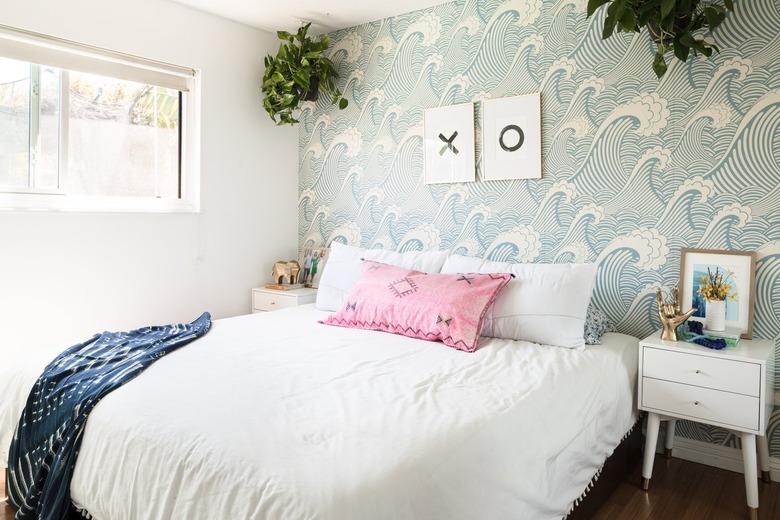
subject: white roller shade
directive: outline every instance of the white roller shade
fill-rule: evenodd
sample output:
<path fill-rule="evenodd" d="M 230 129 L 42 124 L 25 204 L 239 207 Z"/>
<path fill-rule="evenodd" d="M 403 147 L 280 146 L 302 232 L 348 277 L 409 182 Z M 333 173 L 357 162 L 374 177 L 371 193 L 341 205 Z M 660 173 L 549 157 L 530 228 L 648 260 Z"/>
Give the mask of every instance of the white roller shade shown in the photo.
<path fill-rule="evenodd" d="M 190 91 L 195 73 L 194 69 L 143 58 L 32 32 L 13 28 L 0 24 L 0 56 L 27 62 L 100 75 L 119 79 L 170 88 L 185 92 Z"/>

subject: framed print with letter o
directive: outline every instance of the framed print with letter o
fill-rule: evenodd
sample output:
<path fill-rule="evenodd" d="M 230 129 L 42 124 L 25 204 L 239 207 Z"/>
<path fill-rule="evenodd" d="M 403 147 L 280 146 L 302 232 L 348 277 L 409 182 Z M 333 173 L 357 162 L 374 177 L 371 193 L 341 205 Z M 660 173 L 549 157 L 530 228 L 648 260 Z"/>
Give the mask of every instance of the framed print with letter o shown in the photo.
<path fill-rule="evenodd" d="M 540 93 L 484 101 L 482 105 L 483 119 L 483 160 L 482 175 L 485 180 L 508 180 L 541 178 L 541 116 Z"/>
<path fill-rule="evenodd" d="M 438 183 L 471 182 L 475 181 L 475 149 L 474 108 L 472 103 L 426 109 L 424 113 L 424 142 L 425 170 L 424 179 L 426 184 Z"/>

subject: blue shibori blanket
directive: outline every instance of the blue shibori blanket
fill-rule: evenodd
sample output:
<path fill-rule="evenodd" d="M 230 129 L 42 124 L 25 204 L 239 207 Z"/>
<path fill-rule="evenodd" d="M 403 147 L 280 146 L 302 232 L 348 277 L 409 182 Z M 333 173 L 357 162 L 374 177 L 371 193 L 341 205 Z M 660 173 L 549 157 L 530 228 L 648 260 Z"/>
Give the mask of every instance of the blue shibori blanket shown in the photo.
<path fill-rule="evenodd" d="M 68 517 L 70 506 L 70 484 L 87 416 L 102 397 L 131 380 L 157 359 L 205 334 L 211 327 L 211 314 L 205 313 L 192 323 L 147 327 L 127 332 L 105 332 L 65 350 L 46 367 L 31 391 L 13 437 L 9 453 L 8 484 L 10 502 L 19 509 L 14 520 L 63 520 Z"/>

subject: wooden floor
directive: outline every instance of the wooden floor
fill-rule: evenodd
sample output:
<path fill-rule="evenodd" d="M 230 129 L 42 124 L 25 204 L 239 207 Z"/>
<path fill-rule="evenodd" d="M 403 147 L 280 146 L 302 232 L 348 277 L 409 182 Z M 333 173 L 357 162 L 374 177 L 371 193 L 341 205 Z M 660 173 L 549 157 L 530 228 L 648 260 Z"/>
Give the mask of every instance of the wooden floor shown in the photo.
<path fill-rule="evenodd" d="M 642 491 L 639 486 L 641 479 L 640 468 L 636 469 L 629 479 L 618 488 L 595 516 L 593 520 L 662 520 L 743 520 L 748 518 L 745 497 L 744 476 L 740 474 L 678 459 L 667 460 L 657 455 L 649 491 Z M 774 482 L 770 484 L 759 482 L 759 520 L 772 520 L 780 518 L 780 483 Z M 10 507 L 3 504 L 0 511 L 0 520 L 13 520 L 13 513 Z M 0 472 L 0 494 L 4 495 L 4 474 Z"/>
<path fill-rule="evenodd" d="M 666 459 L 661 455 L 656 455 L 649 491 L 641 491 L 641 463 L 628 480 L 620 485 L 598 512 L 593 520 L 614 520 L 618 519 L 643 520 L 649 519 L 700 520 L 745 520 L 749 517 L 746 502 L 744 475 L 680 459 Z M 780 520 L 780 483 L 774 482 L 767 484 L 759 481 L 759 520 Z"/>
<path fill-rule="evenodd" d="M 4 499 L 0 504 L 0 520 L 13 520 L 14 512 L 7 504 Z M 0 497 L 5 498 L 5 469 L 0 467 Z"/>

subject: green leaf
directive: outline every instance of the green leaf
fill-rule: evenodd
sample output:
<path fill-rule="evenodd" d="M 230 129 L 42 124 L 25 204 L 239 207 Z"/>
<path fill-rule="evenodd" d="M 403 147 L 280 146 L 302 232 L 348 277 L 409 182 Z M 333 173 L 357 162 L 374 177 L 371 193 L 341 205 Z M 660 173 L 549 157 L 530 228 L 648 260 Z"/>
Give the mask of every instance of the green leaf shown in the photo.
<path fill-rule="evenodd" d="M 697 31 L 703 27 L 706 21 L 705 17 L 700 13 L 696 13 L 698 14 L 694 15 L 687 29 L 689 32 L 693 32 Z"/>
<path fill-rule="evenodd" d="M 620 21 L 621 27 L 622 32 L 632 32 L 637 31 L 638 33 L 638 29 L 636 26 L 636 18 L 634 12 L 628 8 L 624 13 Z"/>
<path fill-rule="evenodd" d="M 732 0 L 724 0 L 724 3 L 727 9 L 731 11 L 735 10 L 734 9 L 734 5 Z"/>
<path fill-rule="evenodd" d="M 301 57 L 303 58 L 311 60 L 318 60 L 322 57 L 320 51 L 311 51 L 304 53 L 305 54 Z"/>
<path fill-rule="evenodd" d="M 710 29 L 717 27 L 725 18 L 725 11 L 719 6 L 709 6 L 704 9 L 704 15 L 707 21 L 707 24 Z"/>
<path fill-rule="evenodd" d="M 615 26 L 615 22 L 609 17 L 605 19 L 604 26 L 602 33 L 602 39 L 607 39 L 613 34 Z"/>
<path fill-rule="evenodd" d="M 309 22 L 300 27 L 298 31 L 295 36 L 295 37 L 298 41 L 303 42 L 306 38 L 307 32 L 311 24 L 311 22 Z"/>
<path fill-rule="evenodd" d="M 308 69 L 302 69 L 294 73 L 292 77 L 293 81 L 300 87 L 304 90 L 308 90 L 310 85 L 310 74 Z"/>
<path fill-rule="evenodd" d="M 593 16 L 593 14 L 598 8 L 611 1 L 612 0 L 589 0 L 587 8 L 587 17 Z"/>
<path fill-rule="evenodd" d="M 690 51 L 689 47 L 685 45 L 681 42 L 681 35 L 676 35 L 673 41 L 674 53 L 677 58 L 681 61 L 686 62 Z"/>
<path fill-rule="evenodd" d="M 654 58 L 653 65 L 653 69 L 659 79 L 665 74 L 667 70 L 667 66 L 662 48 L 660 47 Z"/>
<path fill-rule="evenodd" d="M 285 31 L 277 31 L 277 37 L 281 40 L 292 41 L 292 36 L 289 32 Z"/>
<path fill-rule="evenodd" d="M 341 98 L 339 102 L 339 109 L 341 110 L 345 109 L 348 105 L 348 100 L 344 98 Z"/>
<path fill-rule="evenodd" d="M 690 32 L 686 32 L 681 34 L 680 33 L 679 37 L 681 44 L 689 48 L 694 46 L 695 41 L 692 34 Z"/>
<path fill-rule="evenodd" d="M 712 50 L 708 48 L 706 44 L 700 36 L 692 41 L 691 48 L 696 52 L 700 52 L 706 56 L 711 56 Z"/>
<path fill-rule="evenodd" d="M 611 15 L 614 20 L 615 25 L 622 19 L 623 15 L 626 10 L 626 0 L 613 0 L 612 5 L 608 9 L 608 13 L 612 10 Z"/>
<path fill-rule="evenodd" d="M 669 15 L 674 13 L 675 4 L 675 0 L 661 0 L 661 15 L 662 19 L 666 19 Z"/>
<path fill-rule="evenodd" d="M 279 50 L 277 54 L 277 61 L 279 61 L 283 62 L 288 61 L 289 57 L 288 56 L 287 46 L 285 44 L 281 44 Z"/>
<path fill-rule="evenodd" d="M 649 13 L 658 9 L 661 4 L 661 0 L 651 0 L 644 3 L 638 7 L 637 12 L 641 14 Z"/>

